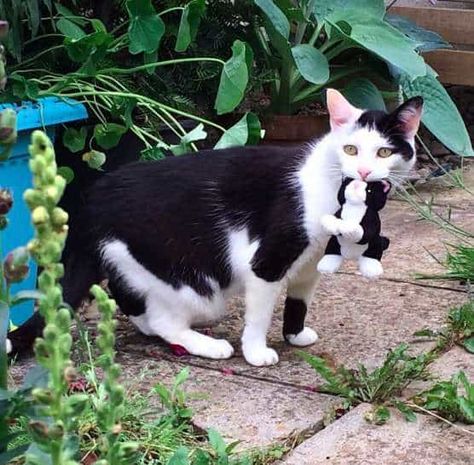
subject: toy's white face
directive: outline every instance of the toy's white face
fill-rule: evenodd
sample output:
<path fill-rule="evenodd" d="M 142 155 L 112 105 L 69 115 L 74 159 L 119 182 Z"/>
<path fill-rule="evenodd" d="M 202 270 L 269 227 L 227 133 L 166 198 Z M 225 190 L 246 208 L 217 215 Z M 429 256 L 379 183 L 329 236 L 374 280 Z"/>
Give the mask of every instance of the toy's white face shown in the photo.
<path fill-rule="evenodd" d="M 345 198 L 347 202 L 354 204 L 364 204 L 366 200 L 367 193 L 366 192 L 367 186 L 366 182 L 355 179 L 346 186 L 345 193 Z"/>

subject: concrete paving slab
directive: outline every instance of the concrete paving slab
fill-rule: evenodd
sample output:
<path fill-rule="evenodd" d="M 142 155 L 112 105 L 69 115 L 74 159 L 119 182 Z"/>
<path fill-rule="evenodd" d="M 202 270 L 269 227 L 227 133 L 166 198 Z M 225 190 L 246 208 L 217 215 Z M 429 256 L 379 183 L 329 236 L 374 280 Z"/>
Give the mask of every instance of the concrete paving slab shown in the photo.
<path fill-rule="evenodd" d="M 323 416 L 338 399 L 332 397 L 295 388 L 195 367 L 190 367 L 190 377 L 183 387 L 187 394 L 187 403 L 194 411 L 193 421 L 198 427 L 206 429 L 211 427 L 216 429 L 229 441 L 242 440 L 241 448 L 266 447 L 277 441 L 282 441 L 292 434 L 297 434 L 309 429 L 322 427 Z M 119 358 L 123 368 L 123 376 L 131 391 L 147 392 L 157 383 L 171 384 L 175 375 L 182 369 L 184 365 L 163 360 L 151 360 L 139 359 L 133 354 L 122 354 Z"/>
<path fill-rule="evenodd" d="M 392 410 L 392 416 L 387 424 L 380 426 L 369 424 L 363 417 L 373 406 L 362 404 L 297 447 L 280 465 L 405 465 L 410 463 L 418 465 L 465 465 L 473 462 L 474 452 L 473 436 L 426 416 L 418 415 L 415 423 L 409 423 Z"/>

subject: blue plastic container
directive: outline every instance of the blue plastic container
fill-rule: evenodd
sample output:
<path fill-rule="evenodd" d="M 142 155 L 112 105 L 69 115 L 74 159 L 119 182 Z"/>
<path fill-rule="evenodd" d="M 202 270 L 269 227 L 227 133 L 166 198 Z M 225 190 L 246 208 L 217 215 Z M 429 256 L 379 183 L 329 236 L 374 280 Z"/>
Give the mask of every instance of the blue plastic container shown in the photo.
<path fill-rule="evenodd" d="M 9 225 L 2 233 L 2 251 L 3 255 L 17 247 L 26 245 L 33 236 L 33 230 L 27 205 L 23 202 L 23 193 L 27 188 L 32 187 L 32 177 L 28 167 L 29 154 L 28 149 L 33 129 L 40 129 L 45 131 L 54 143 L 56 125 L 86 119 L 88 115 L 84 105 L 71 100 L 62 100 L 55 97 L 47 97 L 34 102 L 27 102 L 20 105 L 8 104 L 0 104 L 0 111 L 6 108 L 13 108 L 17 113 L 17 122 L 18 140 L 9 159 L 4 162 L 0 162 L 0 187 L 11 189 L 13 196 L 13 207 L 8 215 Z M 19 326 L 33 314 L 34 308 L 34 302 L 27 302 L 12 308 L 11 319 L 14 325 Z M 35 263 L 31 261 L 29 277 L 21 283 L 12 286 L 12 294 L 20 290 L 31 290 L 36 288 L 37 268 Z"/>

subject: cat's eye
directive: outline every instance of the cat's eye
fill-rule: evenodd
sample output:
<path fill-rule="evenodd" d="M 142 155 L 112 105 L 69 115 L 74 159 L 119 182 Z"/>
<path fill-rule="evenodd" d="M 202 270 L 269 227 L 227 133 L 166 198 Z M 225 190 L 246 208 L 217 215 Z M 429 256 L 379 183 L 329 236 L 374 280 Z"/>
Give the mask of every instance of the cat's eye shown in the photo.
<path fill-rule="evenodd" d="M 377 155 L 382 158 L 386 158 L 392 155 L 393 154 L 393 150 L 389 148 L 385 147 L 383 147 L 379 149 L 378 148 Z"/>
<path fill-rule="evenodd" d="M 357 155 L 358 151 L 357 147 L 353 145 L 344 145 L 343 149 L 346 154 L 353 156 Z"/>

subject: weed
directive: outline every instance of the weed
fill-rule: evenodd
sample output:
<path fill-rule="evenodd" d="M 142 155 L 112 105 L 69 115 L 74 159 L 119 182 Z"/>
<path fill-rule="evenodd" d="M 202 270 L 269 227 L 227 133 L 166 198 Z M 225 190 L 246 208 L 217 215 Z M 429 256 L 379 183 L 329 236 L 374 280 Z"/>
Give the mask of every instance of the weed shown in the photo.
<path fill-rule="evenodd" d="M 465 373 L 461 371 L 456 374 L 448 381 L 441 381 L 437 383 L 428 390 L 424 391 L 413 398 L 415 405 L 418 405 L 429 411 L 434 411 L 442 417 L 452 422 L 457 421 L 469 424 L 474 424 L 474 384 L 469 381 Z"/>
<path fill-rule="evenodd" d="M 461 306 L 453 309 L 449 312 L 447 320 L 447 325 L 440 330 L 436 331 L 426 328 L 414 333 L 415 336 L 423 337 L 438 338 L 437 351 L 450 347 L 456 344 L 463 347 L 469 352 L 474 353 L 474 300 L 470 300 Z"/>
<path fill-rule="evenodd" d="M 427 374 L 426 367 L 433 359 L 432 354 L 426 353 L 416 356 L 411 356 L 406 353 L 408 349 L 408 344 L 401 344 L 388 353 L 382 366 L 370 371 L 363 365 L 359 364 L 357 369 L 351 370 L 342 365 L 336 368 L 331 368 L 324 359 L 300 351 L 301 356 L 325 379 L 326 383 L 320 386 L 320 390 L 327 393 L 334 394 L 344 397 L 350 401 L 353 406 L 363 402 L 381 404 L 390 400 L 399 393 L 413 380 L 426 378 Z"/>

